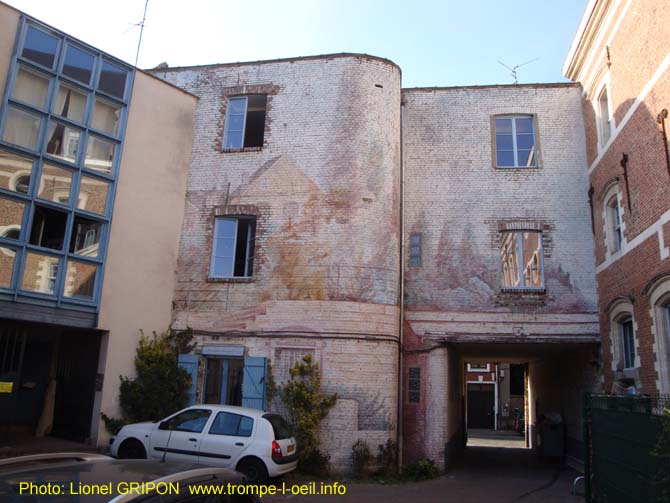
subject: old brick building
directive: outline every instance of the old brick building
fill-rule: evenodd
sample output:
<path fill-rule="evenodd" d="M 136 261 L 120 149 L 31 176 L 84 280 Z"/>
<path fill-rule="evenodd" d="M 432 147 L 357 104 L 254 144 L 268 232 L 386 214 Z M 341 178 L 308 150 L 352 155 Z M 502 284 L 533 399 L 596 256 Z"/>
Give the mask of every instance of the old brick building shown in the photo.
<path fill-rule="evenodd" d="M 670 34 L 667 29 L 670 13 L 667 2 L 600 1 L 589 2 L 564 66 L 564 75 L 582 85 L 582 93 L 589 181 L 588 188 L 592 209 L 602 346 L 604 390 L 615 392 L 625 390 L 646 393 L 670 393 L 670 239 L 670 162 L 666 132 L 669 126 L 667 112 L 670 107 Z"/>
<path fill-rule="evenodd" d="M 336 469 L 348 466 L 352 445 L 359 437 L 375 447 L 389 438 L 400 443 L 407 461 L 429 456 L 443 468 L 463 445 L 465 429 L 465 363 L 505 362 L 524 366 L 521 409 L 526 412 L 528 446 L 537 447 L 535 428 L 542 414 L 556 411 L 566 417 L 570 453 L 580 454 L 580 391 L 594 388 L 598 339 L 592 241 L 587 199 L 573 187 L 587 184 L 580 88 L 572 84 L 525 85 L 401 90 L 400 69 L 390 61 L 365 55 L 343 54 L 260 62 L 158 69 L 153 73 L 199 96 L 174 305 L 175 327 L 192 327 L 199 338 L 195 355 L 183 355 L 182 364 L 193 372 L 193 401 L 265 406 L 264 384 L 270 360 L 275 380 L 284 381 L 293 362 L 312 352 L 322 367 L 324 388 L 340 396 L 323 429 L 323 445 Z"/>

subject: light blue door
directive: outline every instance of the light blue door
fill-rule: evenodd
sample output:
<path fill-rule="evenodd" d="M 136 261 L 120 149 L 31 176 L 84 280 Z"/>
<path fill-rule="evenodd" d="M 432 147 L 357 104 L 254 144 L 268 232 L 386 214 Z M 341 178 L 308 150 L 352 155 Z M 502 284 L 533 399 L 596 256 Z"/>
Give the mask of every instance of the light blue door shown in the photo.
<path fill-rule="evenodd" d="M 265 395 L 266 385 L 265 381 L 266 369 L 266 358 L 260 357 L 246 357 L 244 360 L 244 370 L 242 390 L 242 406 L 262 410 L 265 408 Z"/>
<path fill-rule="evenodd" d="M 187 406 L 193 405 L 195 404 L 198 367 L 198 362 L 199 356 L 194 354 L 178 354 L 178 365 L 187 371 L 191 377 L 191 385 L 188 391 L 188 399 Z"/>

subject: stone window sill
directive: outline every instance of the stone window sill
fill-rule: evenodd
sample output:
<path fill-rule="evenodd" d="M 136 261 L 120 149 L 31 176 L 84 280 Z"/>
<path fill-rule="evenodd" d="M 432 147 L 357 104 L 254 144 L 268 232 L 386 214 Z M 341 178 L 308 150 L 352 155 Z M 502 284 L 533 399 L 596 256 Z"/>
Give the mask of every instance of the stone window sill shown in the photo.
<path fill-rule="evenodd" d="M 241 148 L 224 148 L 221 153 L 233 153 L 254 152 L 260 152 L 262 151 L 262 147 L 245 147 Z"/>
<path fill-rule="evenodd" d="M 529 294 L 542 295 L 546 294 L 546 288 L 501 288 L 500 293 L 503 294 Z"/>
<path fill-rule="evenodd" d="M 253 283 L 256 279 L 252 277 L 238 277 L 222 278 L 208 277 L 206 282 L 213 283 Z"/>

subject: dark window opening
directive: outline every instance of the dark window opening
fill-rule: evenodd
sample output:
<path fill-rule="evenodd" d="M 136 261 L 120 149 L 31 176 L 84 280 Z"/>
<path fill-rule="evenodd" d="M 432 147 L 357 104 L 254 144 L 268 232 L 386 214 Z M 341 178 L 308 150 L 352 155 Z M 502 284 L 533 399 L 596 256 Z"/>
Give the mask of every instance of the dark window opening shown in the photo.
<path fill-rule="evenodd" d="M 232 358 L 208 358 L 206 364 L 205 387 L 205 403 L 210 404 L 223 404 L 228 405 L 241 406 L 242 402 L 243 360 Z"/>
<path fill-rule="evenodd" d="M 264 138 L 265 119 L 266 111 L 266 95 L 248 96 L 246 121 L 244 141 L 244 147 L 262 147 Z"/>
<path fill-rule="evenodd" d="M 63 212 L 40 206 L 36 206 L 33 219 L 29 243 L 47 248 L 61 250 L 64 244 L 65 232 L 67 221 L 67 214 Z"/>
<path fill-rule="evenodd" d="M 510 395 L 524 396 L 524 376 L 525 370 L 524 365 L 514 364 L 510 364 Z"/>

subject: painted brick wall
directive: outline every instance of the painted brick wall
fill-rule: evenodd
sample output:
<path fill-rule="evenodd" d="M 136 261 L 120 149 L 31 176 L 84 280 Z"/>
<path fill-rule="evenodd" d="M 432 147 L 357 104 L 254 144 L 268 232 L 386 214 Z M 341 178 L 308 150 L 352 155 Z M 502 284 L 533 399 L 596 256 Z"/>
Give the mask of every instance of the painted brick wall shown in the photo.
<path fill-rule="evenodd" d="M 427 377 L 422 387 L 426 403 L 410 404 L 404 401 L 404 443 L 407 460 L 430 456 L 442 466 L 462 439 L 463 367 L 468 358 L 462 356 L 458 347 L 440 348 L 449 335 L 485 337 L 489 343 L 504 343 L 514 338 L 550 337 L 558 343 L 563 336 L 597 336 L 598 327 L 593 245 L 586 184 L 587 176 L 580 87 L 572 85 L 524 85 L 462 88 L 404 90 L 403 132 L 405 196 L 405 243 L 413 233 L 421 234 L 421 268 L 406 264 L 405 283 L 406 318 L 404 367 L 419 366 Z M 544 277 L 547 292 L 535 294 L 501 293 L 500 230 L 507 222 L 520 222 L 542 231 L 544 248 Z M 536 119 L 541 163 L 538 169 L 500 169 L 493 167 L 492 116 L 501 114 L 533 114 Z M 505 359 L 488 359 L 490 348 L 484 343 L 476 359 L 503 363 Z M 583 374 L 589 387 L 600 380 L 587 372 Z M 542 359 L 542 344 L 538 344 L 534 359 Z M 534 391 L 540 398 L 544 391 L 540 385 Z"/>
<path fill-rule="evenodd" d="M 323 369 L 323 383 L 326 389 L 340 394 L 341 399 L 324 424 L 323 446 L 336 470 L 349 469 L 351 447 L 358 438 L 368 440 L 373 451 L 388 438 L 395 439 L 397 416 L 399 241 L 400 70 L 392 63 L 378 58 L 342 55 L 269 62 L 156 71 L 159 76 L 199 96 L 192 159 L 177 275 L 174 316 L 175 326 L 192 326 L 200 335 L 201 342 L 242 343 L 248 355 L 281 358 L 281 348 L 315 348 Z M 242 281 L 208 281 L 214 216 L 247 213 L 258 217 L 253 279 Z M 261 93 L 268 95 L 264 144 L 260 151 L 221 152 L 227 95 Z"/>

